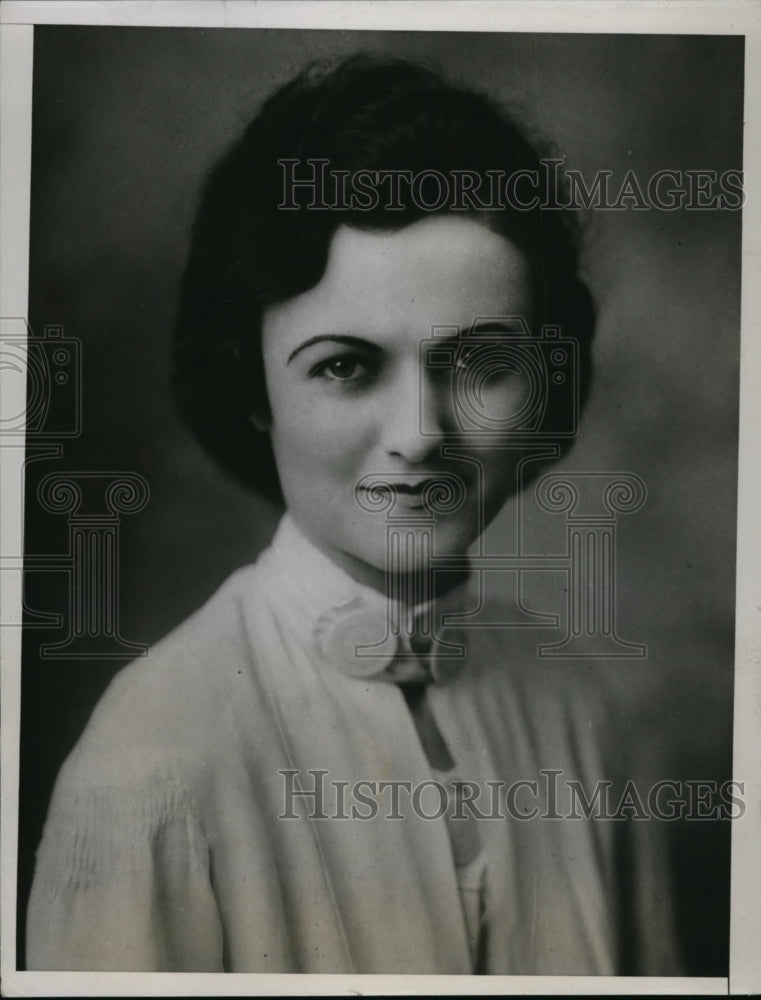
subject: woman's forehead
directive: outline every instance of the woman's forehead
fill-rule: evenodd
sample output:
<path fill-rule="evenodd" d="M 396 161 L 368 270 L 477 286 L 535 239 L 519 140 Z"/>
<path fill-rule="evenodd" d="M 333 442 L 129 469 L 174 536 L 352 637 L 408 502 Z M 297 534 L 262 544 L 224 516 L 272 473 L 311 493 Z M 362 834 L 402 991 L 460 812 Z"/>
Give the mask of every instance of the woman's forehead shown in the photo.
<path fill-rule="evenodd" d="M 381 340 L 405 333 L 427 336 L 432 325 L 470 325 L 476 317 L 486 315 L 527 315 L 530 305 L 529 264 L 525 253 L 509 241 L 470 216 L 436 216 L 393 231 L 371 231 L 342 226 L 334 234 L 323 278 L 311 289 L 268 310 L 264 322 L 265 343 L 270 336 L 294 338 L 320 332 L 357 334 Z"/>

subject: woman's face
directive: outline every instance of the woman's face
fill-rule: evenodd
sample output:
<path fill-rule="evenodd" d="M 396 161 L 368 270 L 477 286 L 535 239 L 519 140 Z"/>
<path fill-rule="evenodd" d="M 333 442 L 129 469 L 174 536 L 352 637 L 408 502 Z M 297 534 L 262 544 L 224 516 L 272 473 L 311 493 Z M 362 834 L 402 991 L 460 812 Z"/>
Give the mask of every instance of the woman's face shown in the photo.
<path fill-rule="evenodd" d="M 263 358 L 271 412 L 269 430 L 286 504 L 301 528 L 326 554 L 362 581 L 381 587 L 387 566 L 386 521 L 390 516 L 420 535 L 433 524 L 436 554 L 462 555 L 514 490 L 517 453 L 504 448 L 505 438 L 477 434 L 482 424 L 468 424 L 468 366 L 482 365 L 484 351 L 466 337 L 476 318 L 524 317 L 530 322 L 530 278 L 527 258 L 516 246 L 471 217 L 436 216 L 394 232 L 338 228 L 331 244 L 327 268 L 320 282 L 310 290 L 266 310 L 263 325 Z M 486 414 L 492 428 L 520 408 L 522 390 L 507 366 L 497 363 L 488 368 L 474 412 Z M 458 487 L 463 501 L 457 509 L 430 514 L 422 493 L 438 479 Z M 393 510 L 371 511 L 373 495 L 360 485 L 372 473 L 388 483 Z M 421 343 L 431 338 L 434 325 L 445 349 L 421 358 Z M 492 324 L 489 341 L 499 346 L 501 324 Z M 402 568 L 413 572 L 418 555 Z"/>

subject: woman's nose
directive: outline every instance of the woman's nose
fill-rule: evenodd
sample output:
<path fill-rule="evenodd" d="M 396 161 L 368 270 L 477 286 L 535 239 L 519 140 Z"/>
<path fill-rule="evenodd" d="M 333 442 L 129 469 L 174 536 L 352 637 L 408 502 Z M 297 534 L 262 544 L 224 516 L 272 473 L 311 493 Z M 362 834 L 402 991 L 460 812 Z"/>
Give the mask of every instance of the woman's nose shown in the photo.
<path fill-rule="evenodd" d="M 398 381 L 389 395 L 383 429 L 383 447 L 387 454 L 402 458 L 409 463 L 419 464 L 429 457 L 433 451 L 437 451 L 451 429 L 451 388 L 424 377 L 418 369 L 410 376 Z"/>

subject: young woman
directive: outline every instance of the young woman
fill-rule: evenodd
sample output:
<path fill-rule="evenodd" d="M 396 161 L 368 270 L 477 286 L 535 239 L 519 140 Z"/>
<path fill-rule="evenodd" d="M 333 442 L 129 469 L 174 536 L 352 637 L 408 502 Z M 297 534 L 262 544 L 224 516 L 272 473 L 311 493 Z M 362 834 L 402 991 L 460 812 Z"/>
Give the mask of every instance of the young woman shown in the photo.
<path fill-rule="evenodd" d="M 639 965 L 625 971 L 674 972 L 667 886 L 657 853 L 646 845 L 626 855 L 633 892 L 619 892 L 614 822 L 577 815 L 567 797 L 574 781 L 589 796 L 605 774 L 596 749 L 597 694 L 588 671 L 539 662 L 529 633 L 503 626 L 480 581 L 468 582 L 466 551 L 533 468 L 531 434 L 552 435 L 561 402 L 549 380 L 537 395 L 525 378 L 543 323 L 557 324 L 578 345 L 577 400 L 585 394 L 594 315 L 555 177 L 516 124 L 488 99 L 407 62 L 354 58 L 333 67 L 309 69 L 273 96 L 208 179 L 195 227 L 176 332 L 176 398 L 184 419 L 221 465 L 247 486 L 282 502 L 286 511 L 271 544 L 254 565 L 238 570 L 199 612 L 116 677 L 59 777 L 40 851 L 29 910 L 28 966 L 34 969 L 307 972 L 616 974 L 634 947 Z M 644 910 L 653 885 L 662 893 L 658 911 Z"/>

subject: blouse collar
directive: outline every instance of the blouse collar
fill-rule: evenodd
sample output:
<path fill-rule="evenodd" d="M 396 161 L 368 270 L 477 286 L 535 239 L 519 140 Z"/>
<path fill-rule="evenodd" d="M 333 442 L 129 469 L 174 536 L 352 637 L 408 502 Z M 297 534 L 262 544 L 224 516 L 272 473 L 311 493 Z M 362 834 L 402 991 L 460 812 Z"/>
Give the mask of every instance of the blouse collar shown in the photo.
<path fill-rule="evenodd" d="M 455 587 L 438 599 L 409 609 L 372 588 L 355 580 L 308 539 L 287 512 L 281 520 L 269 547 L 259 560 L 266 572 L 270 596 L 289 629 L 318 654 L 320 658 L 350 676 L 363 679 L 375 678 L 397 682 L 422 679 L 421 671 L 429 671 L 427 678 L 442 684 L 455 676 L 463 662 L 464 648 L 461 642 L 452 641 L 452 628 L 440 628 L 443 614 L 463 609 L 465 582 Z"/>

